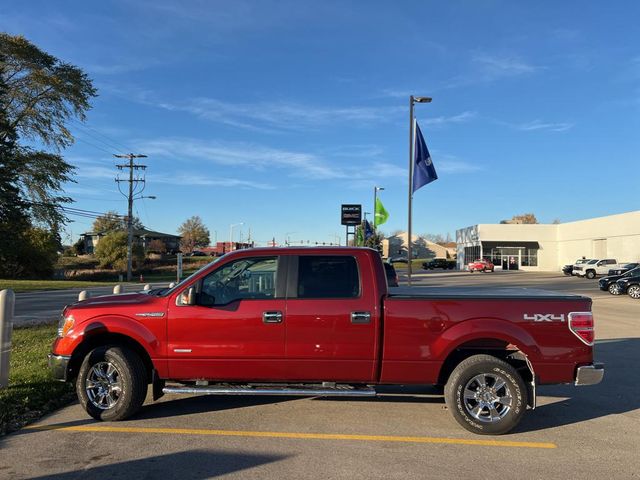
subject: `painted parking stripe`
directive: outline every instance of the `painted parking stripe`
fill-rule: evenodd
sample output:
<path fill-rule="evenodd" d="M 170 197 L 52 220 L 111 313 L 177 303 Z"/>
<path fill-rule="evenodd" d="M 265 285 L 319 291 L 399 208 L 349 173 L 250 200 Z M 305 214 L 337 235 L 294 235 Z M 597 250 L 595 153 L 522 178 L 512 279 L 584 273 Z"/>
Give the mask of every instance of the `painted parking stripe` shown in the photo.
<path fill-rule="evenodd" d="M 390 442 L 459 445 L 523 448 L 552 449 L 558 448 L 556 444 L 547 442 L 533 442 L 494 440 L 429 437 L 374 435 L 308 433 L 288 432 L 241 431 L 227 430 L 173 428 L 135 427 L 103 426 L 71 426 L 38 425 L 25 427 L 25 429 L 38 430 L 52 430 L 78 432 L 140 433 L 145 434 L 160 434 L 245 437 L 297 439 L 332 440 L 357 441 Z"/>

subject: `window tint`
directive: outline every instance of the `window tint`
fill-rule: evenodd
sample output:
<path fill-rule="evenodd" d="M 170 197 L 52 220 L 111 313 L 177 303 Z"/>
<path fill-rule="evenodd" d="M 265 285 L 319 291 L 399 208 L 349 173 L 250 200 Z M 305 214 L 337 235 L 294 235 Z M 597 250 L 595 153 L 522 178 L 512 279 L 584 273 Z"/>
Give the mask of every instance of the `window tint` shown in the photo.
<path fill-rule="evenodd" d="M 225 305 L 235 300 L 246 299 L 267 299 L 275 297 L 276 274 L 277 268 L 277 257 L 257 257 L 237 260 L 216 270 L 203 279 L 202 289 L 197 304 L 204 305 Z"/>
<path fill-rule="evenodd" d="M 298 274 L 298 298 L 350 298 L 359 296 L 359 279 L 357 266 L 355 258 L 344 256 L 300 256 Z"/>

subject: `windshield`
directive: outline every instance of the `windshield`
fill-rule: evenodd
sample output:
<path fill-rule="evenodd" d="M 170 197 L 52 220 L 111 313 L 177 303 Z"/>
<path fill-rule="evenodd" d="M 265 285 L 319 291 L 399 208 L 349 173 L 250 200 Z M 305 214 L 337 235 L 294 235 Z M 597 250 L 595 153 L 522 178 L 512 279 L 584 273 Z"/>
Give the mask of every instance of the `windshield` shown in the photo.
<path fill-rule="evenodd" d="M 588 259 L 580 259 L 578 260 L 577 260 L 575 264 L 583 264 L 591 261 Z"/>
<path fill-rule="evenodd" d="M 627 277 L 636 276 L 640 273 L 640 267 L 636 267 L 631 270 L 628 271 L 623 274 L 623 277 Z"/>
<path fill-rule="evenodd" d="M 598 260 L 589 260 L 588 263 L 589 265 L 594 264 L 598 262 Z"/>
<path fill-rule="evenodd" d="M 196 276 L 201 272 L 217 262 L 224 257 L 224 255 L 217 258 L 202 267 L 188 277 L 184 279 L 173 287 L 165 291 L 160 294 L 162 296 L 166 296 L 177 290 L 181 288 L 187 283 L 189 282 Z"/>

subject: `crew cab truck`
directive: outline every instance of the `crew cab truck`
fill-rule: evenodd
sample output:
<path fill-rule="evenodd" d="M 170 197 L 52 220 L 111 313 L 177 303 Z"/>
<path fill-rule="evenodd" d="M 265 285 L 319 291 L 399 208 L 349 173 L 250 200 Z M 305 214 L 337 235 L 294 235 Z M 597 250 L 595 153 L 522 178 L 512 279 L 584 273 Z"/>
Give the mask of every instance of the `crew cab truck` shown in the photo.
<path fill-rule="evenodd" d="M 467 430 L 482 434 L 501 434 L 514 429 L 528 407 L 535 408 L 535 388 L 539 384 L 573 383 L 583 385 L 599 383 L 605 371 L 602 365 L 593 363 L 594 326 L 590 298 L 524 290 L 479 290 L 418 287 L 388 289 L 380 254 L 368 248 L 289 248 L 242 249 L 218 258 L 171 289 L 150 294 L 139 293 L 94 297 L 65 307 L 48 363 L 58 379 L 75 382 L 78 398 L 88 414 L 99 420 L 126 420 L 142 406 L 150 384 L 155 400 L 164 393 L 248 395 L 375 396 L 377 384 L 431 384 L 444 386 L 445 401 L 454 418 Z"/>
<path fill-rule="evenodd" d="M 610 269 L 614 269 L 619 267 L 617 260 L 613 259 L 592 259 L 580 265 L 575 265 L 573 269 L 572 274 L 590 279 L 592 279 L 599 275 L 607 275 Z"/>

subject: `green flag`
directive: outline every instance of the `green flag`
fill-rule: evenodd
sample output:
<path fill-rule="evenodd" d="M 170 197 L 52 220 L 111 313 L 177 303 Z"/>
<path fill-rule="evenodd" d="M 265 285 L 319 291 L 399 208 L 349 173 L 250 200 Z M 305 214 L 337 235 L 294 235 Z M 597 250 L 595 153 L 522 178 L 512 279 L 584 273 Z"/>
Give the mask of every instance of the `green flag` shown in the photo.
<path fill-rule="evenodd" d="M 363 230 L 361 225 L 356 226 L 355 246 L 363 246 L 364 244 L 364 239 Z"/>
<path fill-rule="evenodd" d="M 374 226 L 378 226 L 384 224 L 388 219 L 389 215 L 379 198 L 376 198 L 375 212 L 374 217 Z"/>

